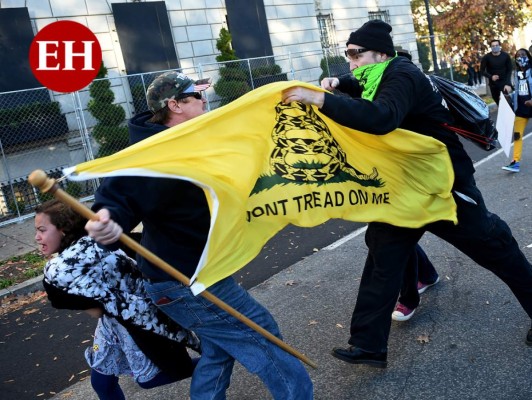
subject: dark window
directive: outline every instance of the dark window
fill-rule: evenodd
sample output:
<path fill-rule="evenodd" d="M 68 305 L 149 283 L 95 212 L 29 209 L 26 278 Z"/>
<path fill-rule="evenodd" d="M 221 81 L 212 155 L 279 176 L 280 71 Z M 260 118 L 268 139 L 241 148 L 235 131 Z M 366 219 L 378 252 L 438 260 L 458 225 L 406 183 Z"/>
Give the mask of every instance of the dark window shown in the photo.
<path fill-rule="evenodd" d="M 40 87 L 42 86 L 33 75 L 29 62 L 29 49 L 34 36 L 31 24 L 28 10 L 25 6 L 21 8 L 6 8 L 0 9 L 0 60 L 2 60 L 0 71 L 0 92 L 5 92 Z"/>
<path fill-rule="evenodd" d="M 177 58 L 165 2 L 158 1 L 156 2 L 130 3 L 112 3 L 113 14 L 127 73 L 132 74 L 180 68 Z"/>
<path fill-rule="evenodd" d="M 226 5 L 228 28 L 232 37 L 232 45 L 238 57 L 242 59 L 269 56 L 273 55 L 273 52 L 266 18 L 264 4 L 263 0 L 249 0 L 245 1 L 237 0 L 225 0 Z"/>

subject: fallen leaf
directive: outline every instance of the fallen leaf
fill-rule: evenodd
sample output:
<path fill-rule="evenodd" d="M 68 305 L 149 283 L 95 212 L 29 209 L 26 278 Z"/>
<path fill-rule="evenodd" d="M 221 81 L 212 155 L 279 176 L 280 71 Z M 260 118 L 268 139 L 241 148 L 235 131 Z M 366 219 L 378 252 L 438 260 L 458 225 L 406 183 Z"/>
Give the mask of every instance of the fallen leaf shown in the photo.
<path fill-rule="evenodd" d="M 427 343 L 431 340 L 429 340 L 429 335 L 427 334 L 422 334 L 418 336 L 416 340 L 423 344 L 426 343 Z"/>
<path fill-rule="evenodd" d="M 318 324 L 318 322 L 314 320 L 311 320 L 308 325 L 314 325 Z"/>
<path fill-rule="evenodd" d="M 286 281 L 285 285 L 290 286 L 292 286 L 296 284 L 295 280 L 289 280 L 287 281 Z"/>
<path fill-rule="evenodd" d="M 337 322 L 336 327 L 340 328 L 344 328 L 343 325 L 342 325 L 338 323 Z"/>
<path fill-rule="evenodd" d="M 313 252 L 318 252 L 319 250 L 320 249 L 314 248 L 313 247 Z"/>

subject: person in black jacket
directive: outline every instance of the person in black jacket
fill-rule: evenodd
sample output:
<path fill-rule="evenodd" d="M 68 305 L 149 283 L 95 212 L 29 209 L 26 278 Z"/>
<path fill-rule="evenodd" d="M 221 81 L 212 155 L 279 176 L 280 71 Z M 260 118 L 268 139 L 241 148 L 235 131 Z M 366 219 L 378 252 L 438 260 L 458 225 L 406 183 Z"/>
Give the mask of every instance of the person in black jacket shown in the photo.
<path fill-rule="evenodd" d="M 160 309 L 181 326 L 194 331 L 201 340 L 202 356 L 193 374 L 190 391 L 192 399 L 223 399 L 229 384 L 235 360 L 240 362 L 249 372 L 257 375 L 277 400 L 313 399 L 313 386 L 306 370 L 299 360 L 257 332 L 200 295 L 194 295 L 190 288 L 172 277 L 142 257 L 138 257 L 138 267 L 148 282 L 146 286 L 150 297 Z M 115 243 L 123 230 L 130 231 L 142 221 L 143 227 L 141 244 L 190 279 L 200 262 L 207 241 L 210 225 L 210 211 L 203 189 L 187 180 L 133 176 L 105 178 L 96 193 L 93 208 L 100 217 L 100 221 L 89 221 L 86 226 L 90 236 L 106 246 Z M 207 88 L 183 74 L 172 71 L 159 75 L 148 88 L 147 97 L 149 110 L 132 118 L 129 123 L 130 142 L 137 142 L 202 115 L 205 111 L 205 99 L 200 90 Z M 210 293 L 277 337 L 281 337 L 279 327 L 271 314 L 230 276 L 208 287 Z"/>
<path fill-rule="evenodd" d="M 322 113 L 341 125 L 371 134 L 381 135 L 390 134 L 398 127 L 437 139 L 447 146 L 454 172 L 453 194 L 457 207 L 458 225 L 442 220 L 416 229 L 404 228 L 378 222 L 369 223 L 366 233 L 368 253 L 351 322 L 349 348 L 333 348 L 333 356 L 349 363 L 362 364 L 383 368 L 387 366 L 387 345 L 391 322 L 391 314 L 399 293 L 404 272 L 421 236 L 428 231 L 445 240 L 470 257 L 476 262 L 496 275 L 508 285 L 528 315 L 532 319 L 532 267 L 520 249 L 507 224 L 486 208 L 482 195 L 475 182 L 473 164 L 455 133 L 444 127 L 453 121 L 439 93 L 425 74 L 405 57 L 397 57 L 391 36 L 391 26 L 379 19 L 368 22 L 349 36 L 346 53 L 355 78 L 324 78 L 322 87 L 328 90 L 337 89 L 352 96 L 348 97 L 296 86 L 283 91 L 281 100 L 285 103 L 296 101 L 317 106 Z M 527 344 L 532 344 L 532 327 L 527 334 Z"/>
<path fill-rule="evenodd" d="M 493 100 L 498 106 L 501 92 L 510 93 L 511 89 L 511 76 L 513 65 L 511 58 L 509 54 L 501 50 L 501 45 L 498 39 L 490 40 L 491 52 L 484 55 L 481 61 L 480 70 L 482 75 L 488 78 L 489 85 Z"/>

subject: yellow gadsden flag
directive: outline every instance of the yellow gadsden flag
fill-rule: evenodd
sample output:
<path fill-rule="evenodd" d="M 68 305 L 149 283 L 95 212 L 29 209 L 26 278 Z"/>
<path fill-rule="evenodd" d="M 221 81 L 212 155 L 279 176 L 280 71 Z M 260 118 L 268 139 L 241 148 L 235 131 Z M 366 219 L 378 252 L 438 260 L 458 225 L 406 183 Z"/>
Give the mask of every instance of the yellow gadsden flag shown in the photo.
<path fill-rule="evenodd" d="M 203 188 L 208 199 L 211 213 L 211 225 L 207 244 L 192 280 L 192 290 L 196 294 L 243 267 L 257 255 L 268 240 L 289 223 L 305 227 L 316 226 L 332 218 L 363 222 L 379 221 L 413 229 L 438 220 L 456 221 L 456 206 L 451 195 L 453 171 L 445 145 L 438 141 L 409 131 L 399 130 L 380 136 L 348 129 L 333 122 L 314 108 L 298 103 L 284 105 L 280 102 L 282 90 L 296 85 L 322 90 L 304 82 L 291 81 L 273 83 L 250 92 L 232 103 L 160 133 L 110 156 L 81 164 L 64 171 L 77 181 L 98 177 L 131 175 L 187 179 Z"/>

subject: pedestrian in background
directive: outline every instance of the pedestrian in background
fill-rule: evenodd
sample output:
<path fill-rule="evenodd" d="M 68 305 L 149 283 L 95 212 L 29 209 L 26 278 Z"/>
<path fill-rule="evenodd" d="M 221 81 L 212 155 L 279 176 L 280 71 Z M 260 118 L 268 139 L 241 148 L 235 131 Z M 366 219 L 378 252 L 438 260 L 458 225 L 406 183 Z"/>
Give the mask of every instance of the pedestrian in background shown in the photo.
<path fill-rule="evenodd" d="M 471 87 L 472 88 L 475 84 L 475 73 L 474 69 L 473 64 L 469 56 L 465 57 L 463 57 L 461 61 L 466 71 L 467 77 L 467 85 Z"/>
<path fill-rule="evenodd" d="M 493 99 L 498 106 L 499 102 L 501 92 L 508 93 L 511 91 L 511 76 L 513 65 L 510 55 L 502 50 L 500 41 L 497 38 L 490 41 L 491 51 L 482 57 L 480 69 L 482 74 L 488 79 L 490 91 Z"/>
<path fill-rule="evenodd" d="M 523 146 L 523 137 L 525 129 L 530 117 L 532 117 L 532 57 L 528 50 L 521 48 L 515 53 L 514 57 L 516 68 L 513 81 L 515 89 L 511 94 L 511 101 L 513 109 L 515 113 L 514 134 L 513 140 L 514 146 L 512 162 L 508 165 L 501 168 L 511 172 L 519 172 Z"/>
<path fill-rule="evenodd" d="M 149 389 L 182 380 L 191 376 L 197 360 L 192 360 L 185 347 L 185 342 L 199 352 L 199 341 L 194 334 L 167 320 L 147 297 L 143 281 L 135 267 L 135 262 L 120 250 L 111 252 L 98 246 L 95 241 L 88 237 L 84 228 L 86 220 L 66 205 L 56 200 L 50 200 L 38 206 L 35 211 L 36 240 L 43 255 L 48 256 L 60 253 L 45 264 L 43 284 L 53 308 L 81 310 L 98 319 L 93 346 L 85 350 L 85 357 L 91 369 L 91 383 L 100 400 L 120 400 L 126 398 L 119 384 L 119 375 L 131 375 L 141 388 Z"/>
<path fill-rule="evenodd" d="M 475 82 L 476 88 L 481 88 L 479 87 L 483 85 L 482 76 L 482 75 L 480 71 L 481 59 L 480 55 L 476 52 L 474 58 L 473 66 L 475 73 Z"/>

